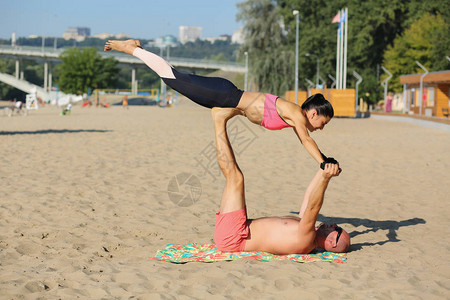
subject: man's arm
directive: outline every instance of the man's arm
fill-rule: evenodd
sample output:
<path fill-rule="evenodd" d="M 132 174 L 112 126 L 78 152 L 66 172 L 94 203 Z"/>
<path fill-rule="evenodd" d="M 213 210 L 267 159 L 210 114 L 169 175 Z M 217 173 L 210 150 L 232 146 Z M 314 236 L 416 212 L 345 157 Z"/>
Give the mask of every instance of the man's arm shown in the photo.
<path fill-rule="evenodd" d="M 314 244 L 316 232 L 315 231 L 315 225 L 321 208 L 323 204 L 324 196 L 326 189 L 331 178 L 339 175 L 339 167 L 335 164 L 326 164 L 324 171 L 319 170 L 310 185 L 310 195 L 304 212 L 299 224 L 300 244 L 308 252 L 315 248 L 315 244 Z"/>
<path fill-rule="evenodd" d="M 305 192 L 304 195 L 299 214 L 299 218 L 303 218 L 303 216 L 305 212 L 309 202 L 309 200 L 311 196 L 312 191 L 316 188 L 321 176 L 322 176 L 322 172 L 319 170 L 316 174 L 313 179 L 310 183 Z"/>

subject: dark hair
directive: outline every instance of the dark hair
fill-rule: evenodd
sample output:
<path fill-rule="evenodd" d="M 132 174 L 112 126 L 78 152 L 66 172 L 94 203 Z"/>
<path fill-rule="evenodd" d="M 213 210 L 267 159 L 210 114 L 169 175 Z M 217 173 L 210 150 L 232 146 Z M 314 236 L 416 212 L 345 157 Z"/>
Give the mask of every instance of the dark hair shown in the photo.
<path fill-rule="evenodd" d="M 334 114 L 334 110 L 330 102 L 326 100 L 322 94 L 318 93 L 311 96 L 307 98 L 305 102 L 301 105 L 302 110 L 308 111 L 312 109 L 316 109 L 318 115 L 322 115 L 328 117 L 333 118 Z"/>

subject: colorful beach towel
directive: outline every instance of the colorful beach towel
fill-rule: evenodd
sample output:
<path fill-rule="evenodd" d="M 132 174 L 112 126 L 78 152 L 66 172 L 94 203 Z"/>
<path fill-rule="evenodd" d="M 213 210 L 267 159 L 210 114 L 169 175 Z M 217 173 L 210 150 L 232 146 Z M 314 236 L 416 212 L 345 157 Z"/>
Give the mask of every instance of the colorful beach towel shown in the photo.
<path fill-rule="evenodd" d="M 345 253 L 322 252 L 322 253 L 302 255 L 304 254 L 276 255 L 265 252 L 254 251 L 250 252 L 223 252 L 218 250 L 214 244 L 205 244 L 192 243 L 185 245 L 179 245 L 167 244 L 166 248 L 162 250 L 158 250 L 155 256 L 149 259 L 175 263 L 202 262 L 229 261 L 240 259 L 249 259 L 263 261 L 285 260 L 289 260 L 297 262 L 306 262 L 323 261 L 340 263 L 344 263 L 347 259 Z"/>

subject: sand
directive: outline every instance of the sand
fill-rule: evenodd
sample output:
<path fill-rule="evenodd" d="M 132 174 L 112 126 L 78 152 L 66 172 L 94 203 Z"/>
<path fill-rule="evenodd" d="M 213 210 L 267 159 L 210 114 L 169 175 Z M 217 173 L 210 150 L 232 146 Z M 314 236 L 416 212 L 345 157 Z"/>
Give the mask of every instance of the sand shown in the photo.
<path fill-rule="evenodd" d="M 312 134 L 322 151 L 340 161 L 344 173 L 330 183 L 319 221 L 340 223 L 350 234 L 353 242 L 345 264 L 321 262 L 310 263 L 241 261 L 206 263 L 171 264 L 148 259 L 168 243 L 213 243 L 214 215 L 218 207 L 224 183 L 214 160 L 214 134 L 209 110 L 181 100 L 179 107 L 132 106 L 127 110 L 119 106 L 108 108 L 83 108 L 75 106 L 70 116 L 60 116 L 57 107 L 44 107 L 25 116 L 0 117 L 0 138 L 2 149 L 0 166 L 0 299 L 287 299 L 328 299 L 332 296 L 343 299 L 448 299 L 450 295 L 450 267 L 447 261 L 450 206 L 449 168 L 450 133 L 406 123 L 375 119 L 334 119 L 323 131 Z M 292 130 L 268 131 L 250 123 L 242 117 L 237 117 L 232 124 L 237 131 L 231 133 L 238 161 L 245 176 L 248 217 L 291 215 L 298 212 L 303 193 L 318 167 L 296 138 Z M 171 185 L 175 176 L 194 175 L 199 181 L 201 194 L 180 202 Z"/>

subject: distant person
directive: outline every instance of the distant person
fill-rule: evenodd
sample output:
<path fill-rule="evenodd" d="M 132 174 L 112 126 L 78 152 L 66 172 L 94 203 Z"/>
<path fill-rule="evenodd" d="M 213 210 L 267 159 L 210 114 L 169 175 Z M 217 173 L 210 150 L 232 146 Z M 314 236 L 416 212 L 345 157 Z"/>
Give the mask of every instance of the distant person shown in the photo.
<path fill-rule="evenodd" d="M 219 107 L 231 107 L 237 109 L 252 122 L 271 130 L 277 130 L 292 126 L 294 131 L 306 149 L 315 160 L 320 163 L 323 169 L 325 162 L 338 163 L 333 159 L 329 159 L 321 153 L 316 143 L 310 136 L 308 131 L 312 132 L 318 129 L 322 130 L 334 116 L 333 106 L 320 94 L 316 94 L 310 97 L 300 106 L 274 95 L 262 93 L 248 92 L 240 90 L 232 83 L 224 78 L 212 77 L 206 77 L 190 74 L 181 73 L 174 69 L 167 61 L 153 53 L 144 50 L 138 40 L 117 41 L 112 39 L 105 44 L 104 51 L 114 50 L 133 55 L 145 62 L 147 66 L 157 73 L 168 86 L 182 94 L 198 104 L 208 108 Z"/>
<path fill-rule="evenodd" d="M 19 114 L 22 113 L 23 106 L 23 102 L 19 100 L 18 102 L 16 98 L 15 97 L 13 104 L 12 111 L 12 115 L 15 112 Z"/>
<path fill-rule="evenodd" d="M 392 111 L 392 105 L 393 99 L 392 92 L 389 92 L 386 99 L 386 112 L 391 113 Z"/>
<path fill-rule="evenodd" d="M 106 102 L 106 98 L 104 96 L 100 102 L 100 106 L 106 108 L 110 107 L 108 106 L 110 105 Z"/>
<path fill-rule="evenodd" d="M 21 110 L 23 106 L 23 102 L 19 100 L 20 101 L 16 101 L 15 103 L 15 107 L 17 110 Z"/>
<path fill-rule="evenodd" d="M 66 108 L 63 109 L 61 113 L 61 115 L 69 115 L 71 112 L 72 104 L 70 103 L 68 103 L 66 107 Z"/>
<path fill-rule="evenodd" d="M 86 98 L 86 99 L 83 100 L 82 107 L 90 107 L 92 106 L 92 102 L 91 100 Z M 72 102 L 72 100 L 70 97 L 69 102 Z"/>
<path fill-rule="evenodd" d="M 315 224 L 324 201 L 324 195 L 331 178 L 338 176 L 340 172 L 337 164 L 326 163 L 324 170 L 319 170 L 306 190 L 300 212 L 299 217 L 290 216 L 282 217 L 265 217 L 251 220 L 247 218 L 244 182 L 244 177 L 236 161 L 226 130 L 226 123 L 233 116 L 241 113 L 237 109 L 229 108 L 212 108 L 212 114 L 214 122 L 217 156 L 218 163 L 226 180 L 219 211 L 216 215 L 215 232 L 215 242 L 218 249 L 222 251 L 262 251 L 280 255 L 293 254 L 308 254 L 316 248 L 320 248 L 333 252 L 348 252 L 350 245 L 350 236 L 345 230 L 335 224 L 322 224 L 316 229 Z"/>
<path fill-rule="evenodd" d="M 9 105 L 9 110 L 8 115 L 11 116 L 16 112 L 19 113 L 21 108 L 22 108 L 22 103 L 21 101 L 17 101 L 17 98 L 14 98 L 11 102 L 11 99 Z"/>
<path fill-rule="evenodd" d="M 168 107 L 172 107 L 172 93 L 170 92 L 167 93 L 166 102 L 166 106 Z"/>
<path fill-rule="evenodd" d="M 9 106 L 12 111 L 14 111 L 16 106 L 17 100 L 15 97 L 13 100 L 9 100 Z"/>
<path fill-rule="evenodd" d="M 122 99 L 122 107 L 128 109 L 128 96 L 126 95 L 124 95 Z"/>

